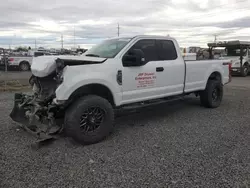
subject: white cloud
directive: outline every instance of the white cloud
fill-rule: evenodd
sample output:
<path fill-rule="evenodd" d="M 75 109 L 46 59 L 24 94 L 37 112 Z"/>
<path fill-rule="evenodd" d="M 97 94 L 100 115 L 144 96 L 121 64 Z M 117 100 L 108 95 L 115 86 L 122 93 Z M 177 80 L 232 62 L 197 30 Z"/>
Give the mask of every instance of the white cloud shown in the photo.
<path fill-rule="evenodd" d="M 73 47 L 74 43 L 74 32 L 76 44 L 89 47 L 105 38 L 113 37 L 117 35 L 117 23 L 120 22 L 120 32 L 121 36 L 141 34 L 150 34 L 169 35 L 177 38 L 181 45 L 192 45 L 206 46 L 206 43 L 213 40 L 214 34 L 218 34 L 218 39 L 226 40 L 239 37 L 242 40 L 248 40 L 248 36 L 250 25 L 250 0 L 173 0 L 169 1 L 163 0 L 104 0 L 95 0 L 83 2 L 80 0 L 57 0 L 53 1 L 49 0 L 44 0 L 39 2 L 32 0 L 10 0 L 0 5 L 0 46 L 8 46 L 11 40 L 13 45 L 34 45 L 34 40 L 39 41 L 39 45 L 54 47 L 60 47 L 61 34 L 64 34 L 65 47 Z M 16 35 L 15 40 L 12 40 L 14 35 Z"/>

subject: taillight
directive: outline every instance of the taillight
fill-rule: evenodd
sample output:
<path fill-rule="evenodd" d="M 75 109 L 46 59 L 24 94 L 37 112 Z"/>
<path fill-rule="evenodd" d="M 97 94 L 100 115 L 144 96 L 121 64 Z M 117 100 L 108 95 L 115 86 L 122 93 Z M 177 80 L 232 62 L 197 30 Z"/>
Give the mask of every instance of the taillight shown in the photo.
<path fill-rule="evenodd" d="M 229 82 L 231 82 L 232 78 L 232 74 L 231 76 L 232 70 L 232 61 L 230 61 L 228 65 L 229 75 Z"/>
<path fill-rule="evenodd" d="M 230 62 L 228 67 L 230 72 L 231 72 L 232 68 L 232 62 Z"/>
<path fill-rule="evenodd" d="M 11 61 L 14 61 L 14 58 L 10 58 L 7 60 Z"/>
<path fill-rule="evenodd" d="M 232 74 L 231 76 L 232 70 L 232 61 L 225 63 L 222 64 L 224 65 L 228 65 L 228 66 L 229 76 L 228 74 L 229 78 L 229 82 L 231 82 L 232 78 Z"/>

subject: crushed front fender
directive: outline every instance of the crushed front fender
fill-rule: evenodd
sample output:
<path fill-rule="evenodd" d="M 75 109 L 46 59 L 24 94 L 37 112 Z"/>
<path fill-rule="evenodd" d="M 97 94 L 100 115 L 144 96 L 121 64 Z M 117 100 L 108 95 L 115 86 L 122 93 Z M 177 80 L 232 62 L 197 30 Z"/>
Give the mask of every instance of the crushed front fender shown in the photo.
<path fill-rule="evenodd" d="M 19 93 L 15 93 L 14 98 L 14 106 L 10 114 L 10 116 L 12 120 L 21 124 L 25 124 L 24 125 L 29 123 L 29 120 L 25 115 L 26 110 L 25 110 L 24 106 L 21 105 L 26 101 L 24 100 L 27 100 L 23 94 Z"/>

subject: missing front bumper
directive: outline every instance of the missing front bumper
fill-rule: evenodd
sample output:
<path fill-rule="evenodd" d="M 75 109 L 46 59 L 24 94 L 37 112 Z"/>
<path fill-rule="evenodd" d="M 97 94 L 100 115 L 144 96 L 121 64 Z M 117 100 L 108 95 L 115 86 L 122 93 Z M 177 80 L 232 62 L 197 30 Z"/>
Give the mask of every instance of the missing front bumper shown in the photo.
<path fill-rule="evenodd" d="M 14 97 L 14 106 L 10 114 L 11 119 L 16 122 L 20 124 L 25 130 L 34 135 L 39 139 L 37 140 L 42 140 L 42 141 L 54 138 L 62 131 L 62 125 L 59 125 L 59 124 L 55 117 L 56 110 L 56 106 L 54 106 L 51 104 L 47 105 L 47 106 L 39 104 L 36 100 L 35 96 L 32 96 L 20 93 L 16 93 Z"/>

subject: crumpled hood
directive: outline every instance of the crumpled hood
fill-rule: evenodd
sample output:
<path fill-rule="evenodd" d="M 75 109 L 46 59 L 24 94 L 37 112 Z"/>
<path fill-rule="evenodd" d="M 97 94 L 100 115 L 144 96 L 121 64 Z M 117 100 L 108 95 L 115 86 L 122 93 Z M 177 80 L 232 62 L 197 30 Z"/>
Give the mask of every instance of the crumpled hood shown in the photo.
<path fill-rule="evenodd" d="M 93 57 L 89 57 L 84 55 L 80 56 L 61 55 L 57 55 L 59 56 L 44 56 L 34 57 L 32 63 L 31 67 L 31 71 L 34 76 L 41 77 L 45 77 L 49 75 L 56 70 L 56 59 L 61 58 L 59 59 L 77 61 L 82 61 L 84 65 L 85 60 L 88 64 L 92 64 L 90 63 L 93 62 L 93 64 L 98 63 L 100 63 L 106 60 L 106 58 Z"/>

